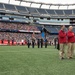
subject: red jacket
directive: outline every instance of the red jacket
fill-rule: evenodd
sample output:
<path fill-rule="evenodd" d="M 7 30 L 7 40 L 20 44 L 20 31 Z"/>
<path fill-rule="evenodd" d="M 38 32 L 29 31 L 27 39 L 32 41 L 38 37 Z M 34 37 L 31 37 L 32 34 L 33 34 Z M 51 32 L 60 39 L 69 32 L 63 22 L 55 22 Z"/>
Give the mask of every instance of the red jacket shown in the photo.
<path fill-rule="evenodd" d="M 74 32 L 70 31 L 67 32 L 68 42 L 70 43 L 74 43 L 75 41 L 75 37 Z"/>
<path fill-rule="evenodd" d="M 62 43 L 66 43 L 67 41 L 67 37 L 66 33 L 62 30 L 60 30 L 59 33 L 58 37 L 59 43 L 59 44 Z"/>

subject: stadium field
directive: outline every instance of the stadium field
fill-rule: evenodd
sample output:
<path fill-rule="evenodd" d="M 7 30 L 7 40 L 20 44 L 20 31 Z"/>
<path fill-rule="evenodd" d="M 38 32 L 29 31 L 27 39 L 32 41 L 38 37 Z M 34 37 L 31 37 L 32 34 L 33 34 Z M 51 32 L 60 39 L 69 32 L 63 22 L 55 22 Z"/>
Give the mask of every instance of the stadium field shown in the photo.
<path fill-rule="evenodd" d="M 44 48 L 40 48 L 38 49 L 37 47 L 33 49 L 32 48 L 28 49 L 27 46 L 0 46 L 0 75 L 75 75 L 75 56 L 73 59 L 69 59 L 65 58 L 64 60 L 60 60 L 58 54 L 58 50 L 56 50 L 53 46 L 46 48 L 48 49 Z"/>

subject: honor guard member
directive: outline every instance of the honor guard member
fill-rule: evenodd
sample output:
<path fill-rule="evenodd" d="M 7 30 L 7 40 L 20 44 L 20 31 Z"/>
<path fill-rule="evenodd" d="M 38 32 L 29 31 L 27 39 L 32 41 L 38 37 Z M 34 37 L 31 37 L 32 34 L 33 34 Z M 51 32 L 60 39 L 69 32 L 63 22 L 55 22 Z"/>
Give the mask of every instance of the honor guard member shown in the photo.
<path fill-rule="evenodd" d="M 54 41 L 55 48 L 57 47 L 57 43 L 56 45 L 57 41 L 57 38 L 55 38 Z"/>
<path fill-rule="evenodd" d="M 28 43 L 27 44 L 29 49 L 30 47 L 30 40 L 28 38 Z"/>
<path fill-rule="evenodd" d="M 45 48 L 47 48 L 47 45 L 48 41 L 49 40 L 45 39 Z"/>
<path fill-rule="evenodd" d="M 32 48 L 34 48 L 35 44 L 35 40 L 36 39 L 32 38 Z"/>
<path fill-rule="evenodd" d="M 40 39 L 38 39 L 37 41 L 38 49 L 40 46 Z"/>
<path fill-rule="evenodd" d="M 43 39 L 41 37 L 40 41 L 41 39 L 41 48 L 43 48 Z"/>
<path fill-rule="evenodd" d="M 60 50 L 59 43 L 59 39 L 57 37 L 57 49 Z"/>

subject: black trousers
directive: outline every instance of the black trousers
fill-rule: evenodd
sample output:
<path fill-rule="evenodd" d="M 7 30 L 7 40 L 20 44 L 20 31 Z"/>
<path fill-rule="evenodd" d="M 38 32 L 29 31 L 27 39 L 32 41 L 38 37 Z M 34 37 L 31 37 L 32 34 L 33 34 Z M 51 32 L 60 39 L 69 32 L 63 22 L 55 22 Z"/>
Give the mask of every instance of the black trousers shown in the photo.
<path fill-rule="evenodd" d="M 43 48 L 43 43 L 41 43 L 41 48 Z"/>
<path fill-rule="evenodd" d="M 34 48 L 34 42 L 32 42 L 32 48 Z"/>
<path fill-rule="evenodd" d="M 60 50 L 60 46 L 58 42 L 57 47 L 57 49 Z"/>
<path fill-rule="evenodd" d="M 47 48 L 47 43 L 45 43 L 45 48 Z"/>
<path fill-rule="evenodd" d="M 28 48 L 30 48 L 30 43 L 28 43 Z"/>
<path fill-rule="evenodd" d="M 40 43 L 38 43 L 38 48 L 40 48 Z"/>

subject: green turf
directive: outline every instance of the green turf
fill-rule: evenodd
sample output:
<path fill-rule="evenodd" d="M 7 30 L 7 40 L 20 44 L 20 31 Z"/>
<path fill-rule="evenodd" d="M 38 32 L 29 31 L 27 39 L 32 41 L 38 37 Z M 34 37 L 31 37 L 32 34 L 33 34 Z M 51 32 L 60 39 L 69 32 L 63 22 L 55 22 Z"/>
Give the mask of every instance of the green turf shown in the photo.
<path fill-rule="evenodd" d="M 0 75 L 75 75 L 75 60 L 74 58 L 69 60 L 70 59 L 65 58 L 64 60 L 60 60 L 58 54 L 58 50 L 57 50 L 52 46 L 53 47 L 49 47 L 46 49 L 44 48 L 40 49 L 42 48 L 38 49 L 37 47 L 33 49 L 31 48 L 29 49 L 25 46 L 0 46 Z"/>

